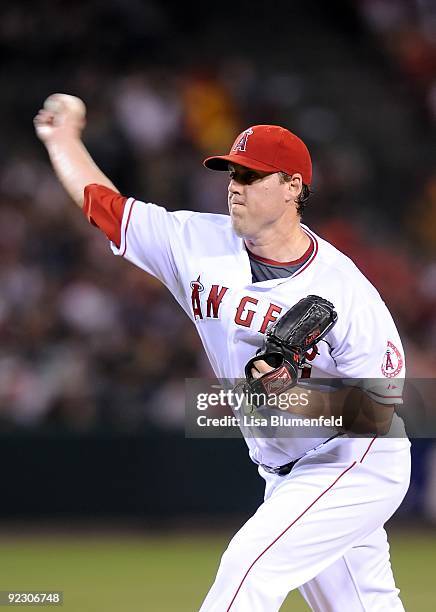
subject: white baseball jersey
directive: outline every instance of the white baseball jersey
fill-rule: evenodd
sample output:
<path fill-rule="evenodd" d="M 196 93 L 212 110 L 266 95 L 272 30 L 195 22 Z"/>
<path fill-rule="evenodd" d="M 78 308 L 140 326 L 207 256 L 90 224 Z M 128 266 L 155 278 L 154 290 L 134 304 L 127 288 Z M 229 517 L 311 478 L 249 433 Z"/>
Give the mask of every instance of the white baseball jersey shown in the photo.
<path fill-rule="evenodd" d="M 88 186 L 85 191 L 84 211 L 90 222 L 99 226 L 112 241 L 112 249 L 164 283 L 194 323 L 218 378 L 232 379 L 242 377 L 245 364 L 261 345 L 266 327 L 300 299 L 312 293 L 332 301 L 338 314 L 338 322 L 310 356 L 314 378 L 346 379 L 362 387 L 375 400 L 382 403 L 400 403 L 405 366 L 401 343 L 391 316 L 376 290 L 346 256 L 303 226 L 312 243 L 311 257 L 290 277 L 253 283 L 249 257 L 242 240 L 233 233 L 229 216 L 182 211 L 170 212 L 159 206 L 125 198 L 105 187 Z M 201 607 L 201 612 L 277 612 L 290 590 L 298 588 L 314 612 L 404 610 L 391 571 L 387 539 L 383 526 L 402 501 L 409 484 L 410 464 L 409 441 L 393 438 L 337 437 L 322 445 L 332 434 L 332 430 L 317 428 L 315 437 L 246 437 L 252 459 L 259 464 L 276 467 L 301 457 L 291 471 L 282 476 L 258 467 L 266 482 L 265 501 L 231 540 L 221 559 L 216 578 Z M 405 434 L 397 417 L 398 434 Z"/>
<path fill-rule="evenodd" d="M 400 403 L 405 367 L 402 345 L 392 317 L 376 290 L 350 259 L 306 227 L 302 226 L 313 243 L 312 256 L 296 273 L 289 277 L 253 283 L 249 258 L 243 240 L 233 232 L 229 216 L 188 211 L 168 212 L 165 208 L 122 196 L 102 186 L 87 186 L 84 213 L 111 238 L 113 252 L 124 257 L 164 283 L 195 325 L 216 376 L 223 379 L 243 378 L 244 366 L 261 345 L 267 326 L 298 301 L 309 294 L 315 294 L 332 302 L 338 314 L 338 322 L 311 355 L 312 378 L 346 378 L 359 383 L 373 399 L 381 403 Z M 297 430 L 294 438 L 290 432 L 283 438 L 246 437 L 251 457 L 255 462 L 273 466 L 282 465 L 300 456 L 332 435 L 334 429 L 318 427 L 314 438 L 301 437 Z"/>

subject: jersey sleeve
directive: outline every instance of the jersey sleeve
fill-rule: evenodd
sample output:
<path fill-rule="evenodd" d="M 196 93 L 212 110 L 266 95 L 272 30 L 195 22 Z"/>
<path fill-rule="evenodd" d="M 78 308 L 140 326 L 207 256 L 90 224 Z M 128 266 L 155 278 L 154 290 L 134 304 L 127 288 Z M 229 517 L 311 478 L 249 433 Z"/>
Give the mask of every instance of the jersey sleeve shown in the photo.
<path fill-rule="evenodd" d="M 348 324 L 342 328 L 341 338 L 337 338 L 338 343 L 333 349 L 331 355 L 335 361 L 338 373 L 344 379 L 344 383 L 361 387 L 375 402 L 386 404 L 401 404 L 405 373 L 405 362 L 403 349 L 399 335 L 388 309 L 381 300 L 379 304 L 372 300 L 350 315 Z"/>
<path fill-rule="evenodd" d="M 177 261 L 182 261 L 180 244 L 184 222 L 194 213 L 189 211 L 168 212 L 165 208 L 149 203 L 145 203 L 132 198 L 127 198 L 106 187 L 91 184 L 86 187 L 83 211 L 89 222 L 98 227 L 110 240 L 113 253 L 124 257 L 148 273 L 160 280 L 178 299 L 180 285 Z"/>
<path fill-rule="evenodd" d="M 96 184 L 87 185 L 84 192 L 84 199 L 83 212 L 90 223 L 100 229 L 108 238 L 113 243 L 119 248 L 121 240 L 121 225 L 125 206 L 127 198 L 107 187 Z"/>

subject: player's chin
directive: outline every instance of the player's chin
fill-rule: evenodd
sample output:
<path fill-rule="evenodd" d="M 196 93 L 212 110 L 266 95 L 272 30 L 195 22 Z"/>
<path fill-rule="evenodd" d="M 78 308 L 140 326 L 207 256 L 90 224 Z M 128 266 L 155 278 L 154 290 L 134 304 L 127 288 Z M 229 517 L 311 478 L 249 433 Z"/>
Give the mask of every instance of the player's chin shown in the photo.
<path fill-rule="evenodd" d="M 240 217 L 233 214 L 231 214 L 231 219 L 232 227 L 237 236 L 242 238 L 246 237 L 246 229 L 248 229 L 244 226 L 246 225 Z"/>

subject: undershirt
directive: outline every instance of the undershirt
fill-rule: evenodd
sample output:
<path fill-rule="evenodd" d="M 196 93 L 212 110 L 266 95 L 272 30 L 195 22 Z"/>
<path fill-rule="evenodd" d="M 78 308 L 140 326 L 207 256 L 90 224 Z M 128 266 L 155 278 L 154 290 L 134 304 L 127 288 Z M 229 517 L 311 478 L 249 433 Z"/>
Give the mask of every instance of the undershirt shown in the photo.
<path fill-rule="evenodd" d="M 250 261 L 250 262 L 253 283 L 280 278 L 285 278 L 291 276 L 301 268 L 306 263 L 313 253 L 314 245 L 312 240 L 311 243 L 305 253 L 297 260 L 289 262 L 279 262 L 261 257 L 254 254 L 247 249 Z"/>

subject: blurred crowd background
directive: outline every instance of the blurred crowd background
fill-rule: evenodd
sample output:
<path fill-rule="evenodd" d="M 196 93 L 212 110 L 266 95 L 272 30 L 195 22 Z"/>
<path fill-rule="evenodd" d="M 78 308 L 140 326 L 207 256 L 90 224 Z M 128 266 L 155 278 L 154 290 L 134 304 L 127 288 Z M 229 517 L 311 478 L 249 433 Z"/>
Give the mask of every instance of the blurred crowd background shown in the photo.
<path fill-rule="evenodd" d="M 211 374 L 193 326 L 159 282 L 110 254 L 107 240 L 88 224 L 57 183 L 44 149 L 34 135 L 32 119 L 47 96 L 58 91 L 80 96 L 89 107 L 85 142 L 99 165 L 125 195 L 179 209 L 226 213 L 226 177 L 206 170 L 201 163 L 204 156 L 227 151 L 236 134 L 252 123 L 279 123 L 305 139 L 314 160 L 313 192 L 303 221 L 350 256 L 379 290 L 398 324 L 405 346 L 409 376 L 425 378 L 436 377 L 436 172 L 434 150 L 436 111 L 436 4 L 431 0 L 386 0 L 242 2 L 220 6 L 152 0 L 3 2 L 0 9 L 1 99 L 0 184 L 0 430 L 141 432 L 152 426 L 184 431 L 184 378 Z"/>

